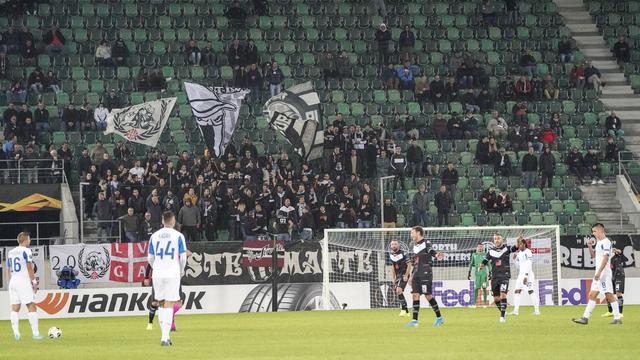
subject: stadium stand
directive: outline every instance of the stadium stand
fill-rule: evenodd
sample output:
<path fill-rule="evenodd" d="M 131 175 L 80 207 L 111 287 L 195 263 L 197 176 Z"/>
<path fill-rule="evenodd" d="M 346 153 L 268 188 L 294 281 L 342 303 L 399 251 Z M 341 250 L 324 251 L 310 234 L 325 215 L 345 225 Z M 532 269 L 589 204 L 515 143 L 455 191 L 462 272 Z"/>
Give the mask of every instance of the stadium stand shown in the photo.
<path fill-rule="evenodd" d="M 450 226 L 532 224 L 560 224 L 563 234 L 587 234 L 596 217 L 578 187 L 596 164 L 602 180 L 616 173 L 615 152 L 624 148 L 624 138 L 607 139 L 605 110 L 591 84 L 572 79 L 572 71 L 585 61 L 552 1 L 518 1 L 516 9 L 507 8 L 502 1 L 472 1 L 387 3 L 385 18 L 367 1 L 270 1 L 255 9 L 247 3 L 193 1 L 54 1 L 38 3 L 36 15 L 0 16 L 3 32 L 2 88 L 11 90 L 1 97 L 5 142 L 11 142 L 9 102 L 25 103 L 35 114 L 39 101 L 49 115 L 35 119 L 37 138 L 31 141 L 20 131 L 17 142 L 26 146 L 30 141 L 44 157 L 67 142 L 71 150 L 63 155 L 71 184 L 86 179 L 93 184 L 85 200 L 91 210 L 102 188 L 111 204 L 117 201 L 106 175 L 120 174 L 120 195 L 129 199 L 133 188 L 140 188 L 147 206 L 152 189 L 166 181 L 158 190 L 163 206 L 178 210 L 192 187 L 196 204 L 203 210 L 199 230 L 208 240 L 239 238 L 254 221 L 247 214 L 256 212 L 261 233 L 276 219 L 277 185 L 286 193 L 297 213 L 300 196 L 311 209 L 315 234 L 325 227 L 365 225 L 368 218 L 360 204 L 364 192 L 379 205 L 377 178 L 389 174 L 389 160 L 396 146 L 406 156 L 412 137 L 423 152 L 418 174 L 405 177 L 396 192 L 386 185 L 384 198 L 390 198 L 397 211 L 396 226 L 414 225 L 416 216 L 412 203 L 420 184 L 426 185 L 427 225 L 434 225 L 438 210 L 433 201 L 441 182 L 440 172 L 451 162 L 458 171 L 447 221 Z M 305 172 L 294 155 L 288 161 L 282 154 L 293 155 L 289 146 L 269 128 L 262 107 L 269 95 L 267 83 L 249 75 L 265 77 L 271 62 L 277 62 L 284 76 L 284 88 L 311 80 L 321 99 L 326 132 L 334 126 L 339 156 L 330 155 L 334 149 L 327 145 L 324 159 Z M 184 80 L 219 86 L 250 86 L 255 94 L 243 105 L 233 147 L 221 161 L 204 157 L 205 149 L 182 87 Z M 101 104 L 110 109 L 174 95 L 179 99 L 156 150 L 125 142 L 123 138 L 97 133 L 93 112 Z M 522 161 L 530 144 L 537 160 L 548 146 L 556 163 L 548 165 L 549 186 L 540 188 L 541 175 L 534 186 L 524 187 Z M 629 25 L 630 38 L 635 14 L 618 15 L 617 10 L 627 11 L 628 7 L 592 1 L 591 10 L 613 38 Z M 495 212 L 482 205 L 483 192 L 492 185 L 511 195 L 513 211 Z M 257 70 L 249 71 L 251 63 L 237 60 L 234 39 L 244 51 L 250 42 L 255 46 Z M 337 203 L 325 202 L 329 180 L 337 185 L 340 200 L 348 206 L 341 210 Z M 246 149 L 256 153 L 261 172 L 242 167 Z M 129 177 L 134 158 L 142 160 L 144 183 Z M 300 232 L 301 209 L 288 231 Z M 261 195 L 263 174 L 270 187 L 268 195 Z M 559 44 L 563 42 L 572 59 L 560 56 Z M 90 160 L 87 164 L 79 155 L 86 146 Z M 167 205 L 168 189 L 173 190 L 175 203 Z M 598 152 L 584 163 L 589 148 Z M 506 165 L 499 149 L 503 148 L 511 166 Z M 28 38 L 38 49 L 26 51 Z M 32 78 L 43 77 L 42 89 Z M 354 150 L 358 160 L 351 163 L 350 152 Z M 115 160 L 102 160 L 104 151 Z M 634 64 L 624 68 L 635 75 Z M 393 66 L 389 68 L 379 59 L 387 59 Z M 113 217 L 123 212 L 113 207 Z M 175 169 L 166 169 L 170 160 Z M 292 162 L 294 173 L 286 168 Z M 355 163 L 355 176 L 349 176 Z"/>

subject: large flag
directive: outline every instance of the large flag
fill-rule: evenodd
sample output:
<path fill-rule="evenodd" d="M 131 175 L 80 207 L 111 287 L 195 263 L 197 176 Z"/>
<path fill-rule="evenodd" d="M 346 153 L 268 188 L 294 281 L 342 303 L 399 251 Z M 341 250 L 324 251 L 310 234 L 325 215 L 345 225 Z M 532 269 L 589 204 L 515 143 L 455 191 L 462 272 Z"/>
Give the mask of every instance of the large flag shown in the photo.
<path fill-rule="evenodd" d="M 237 123 L 242 101 L 250 90 L 239 88 L 207 87 L 197 84 L 184 82 L 185 88 L 193 113 L 198 124 L 202 135 L 210 153 L 218 157 L 223 155 L 227 145 L 231 140 Z"/>
<path fill-rule="evenodd" d="M 104 133 L 106 134 L 115 133 L 131 141 L 153 147 L 157 145 L 158 141 L 174 106 L 177 98 L 173 97 L 156 100 L 140 104 L 125 108 L 112 110 L 107 119 L 107 127 Z"/>
<path fill-rule="evenodd" d="M 302 157 L 306 161 L 317 159 L 322 157 L 324 139 L 324 135 L 319 122 L 320 116 L 320 101 L 318 95 L 314 90 L 311 82 L 307 82 L 292 87 L 273 97 L 266 102 L 264 110 L 268 117 L 270 126 L 280 132 L 286 139 Z"/>

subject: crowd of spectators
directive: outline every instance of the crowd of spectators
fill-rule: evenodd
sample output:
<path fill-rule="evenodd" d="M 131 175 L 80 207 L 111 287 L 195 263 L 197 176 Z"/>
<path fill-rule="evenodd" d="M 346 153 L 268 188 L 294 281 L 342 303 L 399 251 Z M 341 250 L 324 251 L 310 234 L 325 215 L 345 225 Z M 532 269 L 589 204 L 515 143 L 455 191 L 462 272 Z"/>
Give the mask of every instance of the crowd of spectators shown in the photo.
<path fill-rule="evenodd" d="M 230 144 L 224 156 L 218 159 L 209 156 L 184 152 L 176 159 L 157 149 L 150 149 L 145 157 L 136 157 L 130 144 L 119 142 L 111 153 L 99 141 L 91 151 L 87 147 L 75 155 L 67 142 L 58 147 L 51 145 L 39 155 L 42 134 L 51 131 L 51 119 L 43 102 L 34 109 L 25 104 L 29 94 L 39 95 L 45 91 L 60 92 L 60 84 L 54 72 L 36 68 L 25 83 L 18 78 L 7 92 L 9 106 L 2 118 L 5 142 L 0 153 L 0 160 L 16 161 L 44 158 L 39 166 L 50 169 L 51 175 L 78 174 L 81 181 L 88 183 L 83 189 L 84 217 L 96 221 L 99 240 L 104 242 L 117 237 L 130 242 L 147 240 L 160 226 L 162 212 L 169 209 L 177 214 L 178 227 L 190 241 L 219 239 L 222 230 L 228 231 L 230 239 L 252 239 L 274 233 L 281 239 L 311 239 L 327 228 L 371 227 L 379 223 L 386 227 L 395 227 L 401 213 L 392 198 L 381 199 L 372 178 L 395 175 L 387 190 L 405 190 L 409 180 L 419 189 L 408 202 L 413 210 L 409 224 L 446 226 L 454 209 L 459 175 L 453 162 L 441 169 L 442 159 L 424 150 L 422 139 L 435 139 L 441 144 L 448 140 L 479 139 L 473 159 L 475 164 L 491 166 L 497 176 L 509 177 L 514 173 L 513 152 L 526 152 L 520 161 L 524 187 L 551 187 L 558 161 L 553 153 L 564 136 L 559 113 L 539 124 L 529 123 L 526 102 L 530 100 L 558 100 L 560 92 L 559 83 L 550 75 L 540 76 L 537 61 L 530 51 L 525 49 L 511 74 L 518 78 L 504 77 L 495 92 L 489 89 L 489 77 L 481 61 L 464 52 L 452 57 L 447 73 L 428 76 L 415 63 L 414 46 L 417 38 L 409 26 L 404 27 L 396 44 L 386 24 L 381 24 L 375 34 L 381 76 L 386 88 L 412 92 L 422 107 L 433 106 L 434 112 L 428 122 L 419 122 L 415 117 L 396 114 L 388 121 L 378 124 L 365 117 L 358 125 L 347 125 L 341 113 L 325 129 L 323 158 L 306 164 L 285 150 L 276 156 L 259 153 L 248 136 L 241 144 Z M 227 47 L 227 62 L 233 71 L 231 85 L 251 88 L 251 102 L 261 101 L 260 94 L 266 84 L 272 97 L 282 91 L 285 76 L 275 60 L 262 64 L 254 41 L 248 39 L 245 45 L 236 39 Z M 55 25 L 43 35 L 43 44 L 34 45 L 30 30 L 9 28 L 0 41 L 0 77 L 12 73 L 5 54 L 21 54 L 27 63 L 43 52 L 51 55 L 64 54 L 66 39 Z M 582 182 L 586 176 L 594 184 L 603 183 L 600 173 L 600 161 L 617 161 L 616 141 L 623 135 L 622 122 L 613 111 L 606 120 L 607 146 L 602 157 L 591 148 L 584 156 L 576 147 L 565 159 L 568 169 Z M 88 104 L 70 105 L 61 112 L 61 130 L 85 132 L 105 130 L 108 112 L 127 103 L 116 89 L 110 89 L 95 110 Z M 105 40 L 95 50 L 96 65 L 105 68 L 126 65 L 129 51 L 120 37 L 112 44 Z M 348 54 L 326 52 L 318 63 L 325 81 L 351 77 Z M 483 211 L 502 213 L 513 212 L 509 192 L 490 186 L 479 198 Z M 184 45 L 185 62 L 192 66 L 215 66 L 218 62 L 211 42 L 202 49 L 192 40 Z M 598 69 L 589 64 L 576 63 L 571 72 L 572 85 L 577 88 L 592 86 L 598 93 L 603 85 Z M 135 83 L 139 91 L 162 91 L 168 86 L 160 68 L 142 68 Z M 249 13 L 235 1 L 225 14 L 234 27 L 242 27 Z M 481 7 L 483 23 L 488 26 L 498 22 L 492 2 L 488 0 Z M 558 49 L 560 62 L 573 62 L 572 42 L 563 38 Z M 463 113 L 442 114 L 437 105 L 457 101 L 463 105 Z M 515 1 L 507 1 L 505 23 L 516 24 L 519 20 Z M 619 61 L 628 61 L 628 47 L 622 38 L 613 50 Z M 502 113 L 493 109 L 496 101 L 517 100 L 516 106 Z M 267 1 L 255 0 L 254 13 L 267 13 Z M 428 194 L 422 177 L 440 185 L 435 193 Z M 431 206 L 436 208 L 436 218 L 429 217 Z M 482 113 L 491 113 L 487 122 L 481 119 Z M 383 200 L 384 217 L 377 212 Z M 400 142 L 407 140 L 408 146 L 405 151 Z"/>

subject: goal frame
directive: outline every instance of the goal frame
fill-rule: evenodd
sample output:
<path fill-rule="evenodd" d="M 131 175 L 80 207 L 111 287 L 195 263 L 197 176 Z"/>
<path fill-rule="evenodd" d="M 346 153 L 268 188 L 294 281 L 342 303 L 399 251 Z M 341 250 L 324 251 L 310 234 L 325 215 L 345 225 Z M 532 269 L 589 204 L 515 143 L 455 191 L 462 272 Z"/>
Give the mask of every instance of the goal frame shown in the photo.
<path fill-rule="evenodd" d="M 556 259 L 557 268 L 555 269 L 558 282 L 556 291 L 558 300 L 554 306 L 562 306 L 562 289 L 561 284 L 562 280 L 561 263 L 560 225 L 518 225 L 516 226 L 482 226 L 460 227 L 423 227 L 425 232 L 432 231 L 456 231 L 465 230 L 470 231 L 477 230 L 486 231 L 494 230 L 498 231 L 503 230 L 534 229 L 541 229 L 554 230 L 555 234 L 555 240 Z M 334 233 L 361 232 L 394 232 L 410 231 L 412 227 L 403 227 L 401 228 L 341 228 L 325 229 L 323 237 L 321 241 L 322 257 L 322 301 L 324 310 L 330 310 L 330 291 L 329 289 L 330 279 L 331 259 L 325 255 L 329 253 L 329 234 Z"/>

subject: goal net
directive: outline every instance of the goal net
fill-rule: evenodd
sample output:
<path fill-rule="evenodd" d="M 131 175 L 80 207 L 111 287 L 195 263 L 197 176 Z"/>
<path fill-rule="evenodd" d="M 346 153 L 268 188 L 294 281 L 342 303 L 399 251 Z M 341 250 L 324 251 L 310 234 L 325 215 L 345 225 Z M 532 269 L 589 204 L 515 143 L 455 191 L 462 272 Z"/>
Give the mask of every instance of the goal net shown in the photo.
<path fill-rule="evenodd" d="M 526 239 L 533 254 L 533 269 L 535 276 L 534 288 L 540 298 L 540 305 L 559 305 L 561 297 L 559 284 L 560 278 L 559 226 L 511 226 L 501 227 L 424 228 L 425 238 L 431 242 L 436 250 L 446 253 L 445 259 L 433 261 L 433 294 L 440 305 L 446 307 L 475 305 L 478 299 L 474 299 L 474 279 L 468 280 L 468 275 L 471 256 L 479 244 L 484 244 L 486 252 L 492 248 L 495 234 L 502 235 L 508 246 L 515 245 L 517 237 L 522 236 Z M 401 249 L 411 257 L 412 241 L 410 237 L 410 228 L 377 228 L 373 229 L 335 229 L 325 230 L 325 235 L 322 241 L 323 283 L 323 303 L 328 304 L 332 294 L 332 289 L 339 287 L 353 289 L 342 305 L 349 308 L 349 299 L 356 299 L 360 306 L 368 301 L 369 308 L 390 308 L 399 306 L 391 275 L 392 268 L 389 256 L 391 239 L 398 240 Z M 518 272 L 518 267 L 513 254 L 511 260 L 511 277 L 508 300 L 510 304 Z M 405 289 L 405 298 L 410 299 L 411 287 L 409 283 Z M 530 305 L 529 296 L 522 296 L 522 305 Z M 487 284 L 488 298 L 491 303 L 490 284 Z"/>

